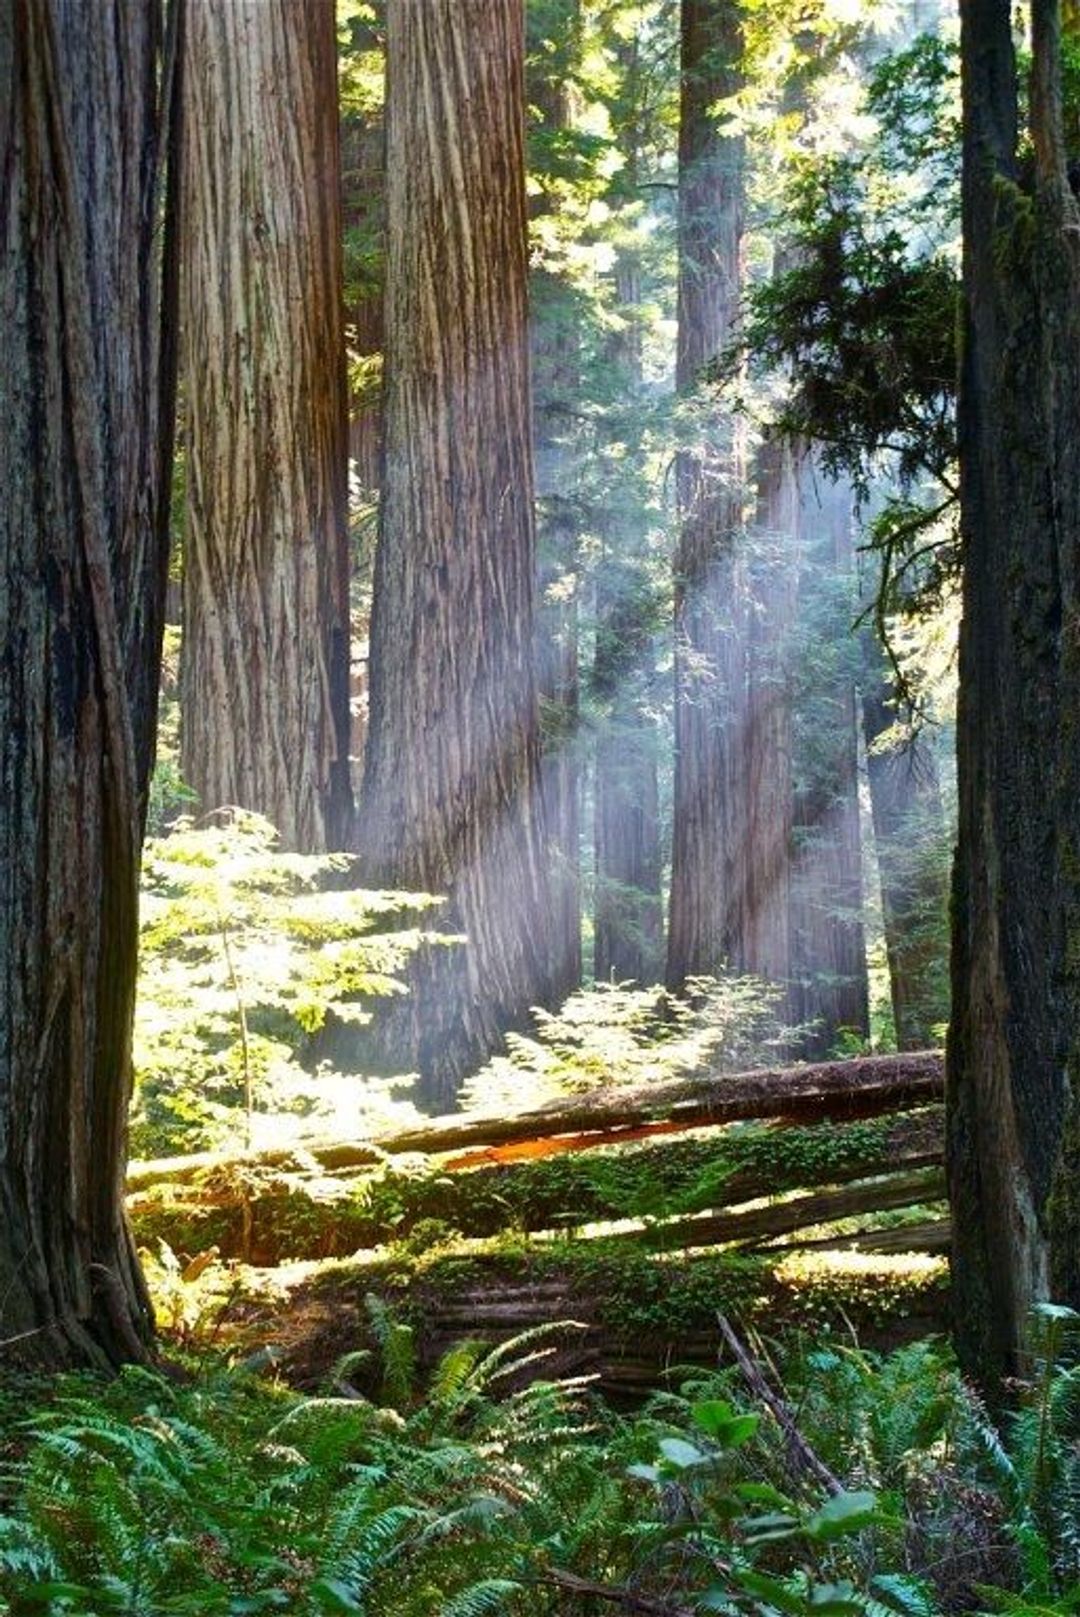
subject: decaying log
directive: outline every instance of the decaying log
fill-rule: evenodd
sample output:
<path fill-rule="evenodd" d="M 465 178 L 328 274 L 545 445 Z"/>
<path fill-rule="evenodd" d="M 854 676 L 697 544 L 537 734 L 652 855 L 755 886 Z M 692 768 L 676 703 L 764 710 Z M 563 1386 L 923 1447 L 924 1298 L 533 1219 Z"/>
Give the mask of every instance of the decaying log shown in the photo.
<path fill-rule="evenodd" d="M 943 1095 L 943 1060 L 938 1051 L 861 1058 L 735 1074 L 704 1072 L 690 1079 L 603 1088 L 509 1116 L 454 1114 L 361 1141 L 310 1141 L 294 1149 L 241 1153 L 202 1153 L 180 1158 L 130 1164 L 127 1189 L 135 1191 L 156 1183 L 191 1181 L 213 1170 L 240 1171 L 246 1168 L 299 1168 L 305 1163 L 325 1172 L 370 1165 L 382 1155 L 463 1153 L 486 1148 L 485 1156 L 465 1157 L 449 1166 L 469 1167 L 498 1158 L 498 1148 L 528 1142 L 552 1140 L 552 1149 L 592 1148 L 601 1143 L 617 1143 L 624 1131 L 635 1130 L 633 1138 L 751 1119 L 813 1122 L 849 1120 L 902 1111 L 939 1101 Z"/>
<path fill-rule="evenodd" d="M 750 1248 L 776 1238 L 862 1214 L 893 1210 L 946 1198 L 945 1174 L 939 1166 L 933 1166 L 832 1190 L 816 1191 L 765 1206 L 675 1220 L 652 1227 L 652 1234 L 675 1248 L 697 1248 L 737 1242 Z M 607 1240 L 641 1240 L 641 1232 L 634 1230 L 612 1234 Z M 828 1242 L 829 1247 L 844 1244 L 841 1239 Z"/>

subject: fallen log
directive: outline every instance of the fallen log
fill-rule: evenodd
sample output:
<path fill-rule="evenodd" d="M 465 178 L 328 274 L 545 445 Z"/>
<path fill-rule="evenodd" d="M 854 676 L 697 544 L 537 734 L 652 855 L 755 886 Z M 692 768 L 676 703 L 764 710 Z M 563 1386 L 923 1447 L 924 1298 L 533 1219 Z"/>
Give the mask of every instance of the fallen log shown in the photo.
<path fill-rule="evenodd" d="M 768 1241 L 868 1213 L 896 1210 L 946 1198 L 945 1176 L 941 1166 L 927 1166 L 916 1171 L 879 1178 L 871 1182 L 799 1195 L 762 1207 L 702 1215 L 653 1225 L 648 1232 L 654 1240 L 672 1250 L 731 1244 L 752 1248 Z M 641 1240 L 640 1230 L 618 1232 L 604 1238 L 610 1241 Z M 845 1237 L 828 1241 L 830 1248 L 845 1244 Z"/>
<path fill-rule="evenodd" d="M 820 1333 L 823 1321 L 834 1319 L 870 1347 L 885 1347 L 942 1329 L 947 1305 L 947 1276 L 943 1265 L 911 1265 L 906 1259 L 862 1257 L 853 1269 L 850 1252 L 808 1268 L 772 1263 L 775 1254 L 752 1260 L 714 1252 L 668 1257 L 610 1250 L 605 1260 L 580 1264 L 569 1251 L 565 1267 L 553 1268 L 560 1256 L 550 1249 L 533 1257 L 446 1260 L 434 1271 L 420 1273 L 404 1292 L 398 1279 L 387 1288 L 375 1269 L 342 1269 L 296 1285 L 284 1310 L 278 1294 L 266 1300 L 263 1322 L 248 1320 L 243 1347 L 277 1340 L 282 1321 L 307 1320 L 308 1329 L 287 1343 L 280 1369 L 301 1388 L 315 1388 L 344 1353 L 371 1347 L 370 1373 L 378 1382 L 378 1350 L 370 1331 L 365 1296 L 379 1294 L 414 1331 L 418 1365 L 432 1371 L 446 1351 L 467 1338 L 500 1347 L 540 1326 L 553 1333 L 546 1344 L 554 1350 L 539 1361 L 522 1362 L 523 1377 L 587 1376 L 612 1397 L 638 1398 L 687 1366 L 716 1366 L 721 1343 L 716 1314 L 723 1313 L 739 1328 L 777 1333 L 791 1327 Z"/>
<path fill-rule="evenodd" d="M 734 1074 L 704 1072 L 691 1078 L 598 1089 L 508 1116 L 453 1114 L 361 1141 L 308 1141 L 291 1150 L 234 1153 L 214 1152 L 129 1164 L 129 1192 L 164 1182 L 190 1182 L 211 1172 L 312 1165 L 324 1172 L 371 1164 L 383 1155 L 458 1155 L 454 1170 L 499 1160 L 498 1149 L 526 1142 L 552 1141 L 551 1150 L 590 1149 L 602 1143 L 617 1143 L 622 1132 L 634 1130 L 633 1138 L 755 1119 L 794 1122 L 846 1121 L 911 1109 L 941 1100 L 943 1093 L 943 1059 L 939 1051 L 868 1057 Z M 484 1148 L 485 1155 L 461 1155 Z"/>
<path fill-rule="evenodd" d="M 262 1264 L 353 1253 L 402 1239 L 426 1219 L 464 1238 L 484 1238 L 506 1229 L 565 1234 L 586 1225 L 635 1217 L 663 1206 L 672 1217 L 719 1211 L 762 1197 L 823 1186 L 836 1187 L 889 1174 L 939 1166 L 943 1159 L 941 1109 L 931 1108 L 890 1118 L 868 1138 L 865 1124 L 770 1131 L 767 1136 L 734 1133 L 633 1145 L 599 1162 L 584 1156 L 552 1177 L 533 1164 L 495 1165 L 463 1175 L 405 1173 L 378 1181 L 376 1201 L 347 1182 L 280 1177 L 252 1186 L 247 1177 L 214 1176 L 207 1185 L 165 1183 L 128 1197 L 128 1211 L 139 1242 L 150 1247 L 162 1239 L 175 1251 L 192 1253 L 212 1245 L 226 1258 L 245 1256 Z M 685 1228 L 699 1238 L 706 1232 L 690 1221 Z M 640 1185 L 640 1204 L 629 1192 Z"/>

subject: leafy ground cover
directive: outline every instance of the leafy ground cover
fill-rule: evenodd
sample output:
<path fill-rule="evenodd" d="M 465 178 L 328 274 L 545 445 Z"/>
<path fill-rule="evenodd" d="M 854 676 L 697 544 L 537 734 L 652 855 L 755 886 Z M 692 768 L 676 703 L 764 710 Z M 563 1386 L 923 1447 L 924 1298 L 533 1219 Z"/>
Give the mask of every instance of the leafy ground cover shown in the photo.
<path fill-rule="evenodd" d="M 204 1359 L 182 1380 L 130 1370 L 109 1385 L 81 1376 L 52 1387 L 6 1382 L 0 1404 L 4 1441 L 0 1491 L 0 1609 L 7 1617 L 262 1613 L 479 1614 L 723 1612 L 767 1617 L 924 1617 L 975 1610 L 1064 1615 L 1080 1601 L 1080 1371 L 1065 1349 L 1070 1320 L 1042 1317 L 1030 1384 L 1019 1389 L 1020 1411 L 997 1427 L 937 1344 L 922 1341 L 883 1358 L 847 1343 L 786 1350 L 786 1402 L 803 1440 L 797 1448 L 768 1405 L 748 1400 L 737 1370 L 671 1373 L 667 1387 L 631 1415 L 614 1413 L 580 1380 L 531 1380 L 552 1350 L 544 1330 L 494 1348 L 458 1343 L 419 1390 L 407 1330 L 375 1303 L 380 1389 L 370 1400 L 355 1393 L 356 1362 L 344 1359 L 315 1398 Z"/>

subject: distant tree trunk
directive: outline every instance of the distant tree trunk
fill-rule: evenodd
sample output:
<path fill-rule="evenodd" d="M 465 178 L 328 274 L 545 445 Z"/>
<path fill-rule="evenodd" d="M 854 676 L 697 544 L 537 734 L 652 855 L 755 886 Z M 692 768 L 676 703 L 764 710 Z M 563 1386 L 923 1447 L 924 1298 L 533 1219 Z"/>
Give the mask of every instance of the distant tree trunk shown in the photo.
<path fill-rule="evenodd" d="M 886 673 L 882 649 L 873 631 L 863 631 L 862 710 L 875 847 L 881 883 L 884 932 L 897 1045 L 900 1050 L 926 1049 L 934 1042 L 934 1029 L 948 1020 L 946 911 L 948 881 L 943 851 L 946 833 L 937 762 L 930 741 L 921 733 L 890 742 L 889 733 L 897 722 L 892 686 Z"/>
<path fill-rule="evenodd" d="M 856 608 L 853 581 L 852 505 L 848 490 L 826 481 L 817 486 L 809 474 L 804 480 L 803 528 L 806 536 L 800 588 L 804 666 L 798 699 L 799 731 L 795 762 L 795 860 L 792 879 L 793 1016 L 796 1023 L 813 1025 L 799 1049 L 811 1060 L 825 1056 L 844 1032 L 864 1040 L 869 1034 L 869 994 L 863 914 L 861 835 L 859 807 L 856 678 L 859 646 L 851 627 Z"/>
<path fill-rule="evenodd" d="M 187 473 L 182 680 L 182 770 L 205 812 L 227 803 L 260 812 L 275 824 L 286 847 L 307 851 L 345 847 L 350 837 L 348 560 L 346 526 L 347 423 L 342 319 L 340 174 L 334 0 L 192 0 L 187 51 L 183 308 Z"/>
<path fill-rule="evenodd" d="M 344 227 L 361 238 L 361 262 L 346 311 L 346 336 L 351 358 L 358 370 L 358 390 L 351 394 L 349 413 L 349 452 L 358 481 L 365 491 L 376 493 L 380 482 L 381 438 L 381 389 L 379 381 L 384 338 L 383 327 L 384 292 L 380 246 L 385 233 L 385 130 L 382 116 L 350 117 L 342 121 L 342 183 Z"/>
<path fill-rule="evenodd" d="M 538 552 L 537 681 L 541 715 L 543 798 L 552 869 L 550 922 L 552 991 L 561 1001 L 580 986 L 582 969 L 580 848 L 581 772 L 578 631 L 578 515 L 573 496 L 574 458 L 569 443 L 580 390 L 577 318 L 573 294 L 557 276 L 542 267 L 533 271 L 531 282 L 531 337 L 533 428 L 538 506 Z M 534 72 L 527 85 L 529 105 L 539 110 L 542 131 L 548 135 L 571 128 L 571 101 L 567 79 Z M 552 211 L 558 203 L 543 193 L 534 200 L 533 217 Z M 572 30 L 578 15 L 578 0 L 570 0 L 564 27 Z"/>
<path fill-rule="evenodd" d="M 647 708 L 655 677 L 656 592 L 649 579 L 647 556 L 648 537 L 642 515 L 643 490 L 632 483 L 614 503 L 623 520 L 609 521 L 609 553 L 599 565 L 596 586 L 596 647 L 591 681 L 593 697 L 606 710 L 597 724 L 594 787 L 595 905 L 594 916 L 594 975 L 597 981 L 655 982 L 663 972 L 662 853 L 660 827 L 657 724 Z M 641 301 L 640 268 L 633 254 L 625 251 L 615 269 L 618 300 L 627 324 L 612 342 L 610 360 L 624 380 L 630 409 L 643 392 L 642 337 L 633 312 Z M 631 147 L 626 156 L 631 175 L 636 167 L 637 152 Z M 630 455 L 623 462 L 629 473 L 641 471 Z"/>
<path fill-rule="evenodd" d="M 345 336 L 350 372 L 348 446 L 350 465 L 350 513 L 355 500 L 367 508 L 350 534 L 351 604 L 350 663 L 350 754 L 355 760 L 363 758 L 366 734 L 371 585 L 374 565 L 376 523 L 372 519 L 381 484 L 383 318 L 385 239 L 385 130 L 382 109 L 374 112 L 345 109 L 341 123 L 343 219 L 346 243 L 345 279 L 346 287 Z M 362 42 L 375 50 L 382 41 L 382 32 L 374 31 Z M 354 20 L 354 44 L 358 30 L 371 26 Z"/>
<path fill-rule="evenodd" d="M 786 999 L 792 967 L 790 925 L 794 795 L 792 767 L 792 682 L 790 665 L 798 589 L 801 504 L 799 452 L 779 438 L 768 438 L 759 451 L 757 470 L 757 501 L 751 569 L 746 718 L 742 740 L 747 845 L 742 859 L 741 931 L 735 940 L 730 963 L 738 970 L 757 975 L 785 988 L 782 1015 L 787 1013 Z"/>
<path fill-rule="evenodd" d="M 4 782 L 0 826 L 0 1359 L 113 1364 L 146 1356 L 153 1319 L 122 1209 L 136 960 L 139 859 L 154 746 L 166 576 L 173 406 L 175 303 L 173 207 L 167 206 L 163 248 L 159 231 L 175 49 L 161 70 L 161 11 L 146 0 L 99 0 L 85 9 L 56 0 L 0 0 L 0 221 L 6 246 L 0 277 L 0 321 L 5 347 L 0 374 L 0 773 Z"/>
<path fill-rule="evenodd" d="M 736 542 L 744 524 L 744 452 L 736 422 L 711 410 L 699 427 L 699 442 L 678 455 L 677 484 L 681 526 L 676 559 L 674 831 L 667 966 L 668 985 L 679 989 L 689 976 L 716 972 L 729 958 L 741 928 L 738 866 L 745 841 L 743 782 L 738 778 L 739 739 L 745 716 L 745 558 Z M 743 137 L 722 132 L 714 108 L 738 89 L 743 46 L 741 6 L 737 0 L 683 0 L 679 156 L 679 258 L 677 388 L 689 398 L 732 339 L 740 295 L 745 180 Z"/>
<path fill-rule="evenodd" d="M 1080 467 L 1075 450 L 1080 415 L 1080 214 L 1069 187 L 1061 124 L 1059 5 L 1046 0 L 1033 4 L 1032 130 L 1036 169 L 1034 198 L 1019 187 L 1017 70 L 1008 0 L 964 0 L 961 10 L 964 111 L 964 294 L 960 420 L 961 493 L 965 566 L 958 730 L 959 844 L 953 891 L 952 1019 L 948 1044 L 948 1160 L 954 1231 L 953 1276 L 957 1345 L 965 1365 L 990 1383 L 1021 1360 L 1031 1304 L 1049 1294 L 1080 1307 L 1080 1126 L 1076 1096 L 1080 1073 L 1080 862 Z"/>
<path fill-rule="evenodd" d="M 388 44 L 388 225 L 385 471 L 372 626 L 371 713 L 366 759 L 362 843 L 369 880 L 449 896 L 445 925 L 467 936 L 466 948 L 433 948 L 416 964 L 411 995 L 392 1019 L 398 1065 L 419 1067 L 429 1102 L 451 1103 L 462 1076 L 499 1046 L 503 1031 L 550 997 L 550 904 L 543 832 L 537 701 L 532 667 L 535 623 L 535 548 L 529 383 L 523 119 L 523 0 L 400 0 L 390 8 Z"/>

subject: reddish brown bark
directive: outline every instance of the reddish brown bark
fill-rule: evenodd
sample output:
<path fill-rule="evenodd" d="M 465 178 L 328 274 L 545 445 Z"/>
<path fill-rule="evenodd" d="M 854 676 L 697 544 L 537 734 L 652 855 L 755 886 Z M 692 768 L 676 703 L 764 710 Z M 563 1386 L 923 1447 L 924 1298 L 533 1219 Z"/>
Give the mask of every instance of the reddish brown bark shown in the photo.
<path fill-rule="evenodd" d="M 523 119 L 523 18 L 521 0 L 401 0 L 390 10 L 388 41 L 388 237 L 384 488 L 372 624 L 371 711 L 365 766 L 362 844 L 369 881 L 448 895 L 445 925 L 468 940 L 463 947 L 426 952 L 411 977 L 412 993 L 385 1021 L 390 1061 L 404 1069 L 419 1067 L 429 1101 L 449 1105 L 462 1077 L 499 1045 L 502 1033 L 550 995 L 549 891 L 541 795 L 538 710 L 533 669 L 536 567 L 530 420 Z"/>
<path fill-rule="evenodd" d="M 152 1321 L 122 1203 L 136 959 L 139 856 L 153 754 L 167 561 L 175 328 L 174 206 L 168 203 L 162 238 L 162 187 L 177 35 L 162 68 L 161 10 L 147 0 L 101 0 L 86 9 L 51 0 L 0 0 L 0 222 L 5 242 L 0 301 L 5 350 L 0 379 L 0 774 L 3 780 L 0 826 L 0 1357 L 102 1364 L 146 1356 Z"/>
<path fill-rule="evenodd" d="M 235 804 L 270 818 L 288 848 L 313 851 L 347 846 L 351 835 L 346 403 L 341 294 L 341 226 L 334 0 L 192 0 L 187 45 L 183 308 L 187 462 L 182 679 L 182 771 L 204 811 Z"/>

